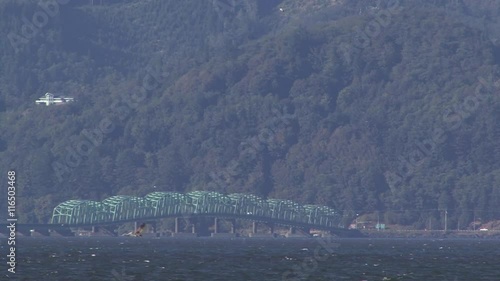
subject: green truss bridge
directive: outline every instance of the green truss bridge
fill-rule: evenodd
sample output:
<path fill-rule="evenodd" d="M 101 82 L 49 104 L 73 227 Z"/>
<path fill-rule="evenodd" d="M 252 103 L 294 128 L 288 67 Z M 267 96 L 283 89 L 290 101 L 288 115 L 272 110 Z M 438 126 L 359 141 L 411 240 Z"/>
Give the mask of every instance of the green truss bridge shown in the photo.
<path fill-rule="evenodd" d="M 54 208 L 51 223 L 61 225 L 78 227 L 104 225 L 136 221 L 145 221 L 171 217 L 175 218 L 184 217 L 211 217 L 227 219 L 243 219 L 258 222 L 263 222 L 298 228 L 325 230 L 337 233 L 343 233 L 347 231 L 342 223 L 344 218 L 339 212 L 326 206 L 314 205 L 301 205 L 290 200 L 264 199 L 254 195 L 237 193 L 225 195 L 217 192 L 201 191 L 194 191 L 186 194 L 171 192 L 153 192 L 143 197 L 127 196 L 120 195 L 110 197 L 100 202 L 87 200 L 70 200 L 62 203 Z"/>

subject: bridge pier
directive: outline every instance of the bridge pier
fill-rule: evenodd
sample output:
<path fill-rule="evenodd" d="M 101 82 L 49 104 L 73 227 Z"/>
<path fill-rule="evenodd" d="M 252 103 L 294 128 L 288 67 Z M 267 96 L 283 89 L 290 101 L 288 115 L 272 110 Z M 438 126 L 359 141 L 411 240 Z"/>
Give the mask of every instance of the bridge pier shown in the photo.
<path fill-rule="evenodd" d="M 218 232 L 218 219 L 216 216 L 214 219 L 214 233 L 217 234 Z"/>
<path fill-rule="evenodd" d="M 178 221 L 182 218 L 176 217 L 174 219 L 174 231 L 175 232 L 171 233 L 171 237 L 182 238 L 191 238 L 196 237 L 198 236 L 196 226 L 196 222 L 192 221 L 193 220 L 186 221 L 185 228 L 183 228 L 184 231 L 188 230 L 190 225 L 191 227 L 191 232 L 183 232 L 180 228 L 180 221 Z"/>
<path fill-rule="evenodd" d="M 149 232 L 154 234 L 155 236 L 156 234 L 157 225 L 156 221 L 154 221 L 150 223 L 151 227 L 151 229 L 149 229 Z"/>
<path fill-rule="evenodd" d="M 176 216 L 175 221 L 174 233 L 179 233 L 179 218 L 177 217 Z"/>
<path fill-rule="evenodd" d="M 272 223 L 266 223 L 266 226 L 269 226 L 271 230 L 271 233 L 267 233 L 267 231 L 266 231 L 262 233 L 258 233 L 258 222 L 254 221 L 252 223 L 252 230 L 250 234 L 249 232 L 249 237 L 260 238 L 271 238 L 275 237 L 274 234 L 274 224 Z"/>
<path fill-rule="evenodd" d="M 231 233 L 234 234 L 235 234 L 236 225 L 236 221 L 235 219 L 231 219 Z"/>
<path fill-rule="evenodd" d="M 230 233 L 227 233 L 219 232 L 219 220 L 216 216 L 214 219 L 214 231 L 211 235 L 211 237 L 227 238 L 236 237 L 235 231 L 235 225 L 234 227 L 235 222 L 234 219 L 231 219 L 231 228 Z"/>

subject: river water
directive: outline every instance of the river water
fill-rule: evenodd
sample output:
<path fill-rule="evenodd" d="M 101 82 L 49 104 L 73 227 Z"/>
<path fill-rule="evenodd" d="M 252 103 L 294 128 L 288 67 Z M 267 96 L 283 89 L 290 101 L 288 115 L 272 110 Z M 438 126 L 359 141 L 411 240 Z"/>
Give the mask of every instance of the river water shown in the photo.
<path fill-rule="evenodd" d="M 360 281 L 391 280 L 448 281 L 500 280 L 500 240 L 472 239 L 451 240 L 447 239 L 374 239 L 278 238 L 274 239 L 240 238 L 227 239 L 211 238 L 183 239 L 167 238 L 103 237 L 83 238 L 25 238 L 16 240 L 16 274 L 7 272 L 6 258 L 8 251 L 5 239 L 1 239 L 2 266 L 0 280 L 34 280 L 38 281 L 103 280 L 115 281 L 156 280 L 290 280 L 349 280 Z"/>

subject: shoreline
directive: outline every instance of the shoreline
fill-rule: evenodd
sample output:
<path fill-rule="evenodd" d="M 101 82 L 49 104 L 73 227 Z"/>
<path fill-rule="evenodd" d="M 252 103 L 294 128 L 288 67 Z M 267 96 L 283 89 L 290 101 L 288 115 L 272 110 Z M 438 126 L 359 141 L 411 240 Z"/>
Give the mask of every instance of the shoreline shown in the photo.
<path fill-rule="evenodd" d="M 451 231 L 435 230 L 431 231 L 421 230 L 398 230 L 366 231 L 359 231 L 367 238 L 440 238 L 438 239 L 447 238 L 465 238 L 469 239 L 473 238 L 484 239 L 500 239 L 500 231 L 496 230 L 484 231 Z"/>

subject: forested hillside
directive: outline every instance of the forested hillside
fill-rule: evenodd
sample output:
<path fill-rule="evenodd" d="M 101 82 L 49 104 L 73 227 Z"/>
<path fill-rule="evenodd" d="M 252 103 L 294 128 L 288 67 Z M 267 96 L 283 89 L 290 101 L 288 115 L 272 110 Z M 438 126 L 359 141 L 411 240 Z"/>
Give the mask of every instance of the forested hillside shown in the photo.
<path fill-rule="evenodd" d="M 96 1 L 62 1 L 49 7 L 34 1 L 1 1 L 0 96 L 0 166 L 4 172 L 14 168 L 18 178 L 18 214 L 23 222 L 47 222 L 56 204 L 69 199 L 99 200 L 118 194 L 142 196 L 152 191 L 173 191 L 212 190 L 222 192 L 248 192 L 267 198 L 291 199 L 301 203 L 329 205 L 350 214 L 383 212 L 386 222 L 424 227 L 429 218 L 439 222 L 447 209 L 449 224 L 468 226 L 475 217 L 485 221 L 500 218 L 500 96 L 500 4 L 495 1 L 452 0 L 404 1 L 266 0 L 164 1 L 158 0 Z M 35 100 L 48 92 L 77 99 L 72 104 L 53 106 L 36 105 Z M 1 194 L 0 208 L 6 208 L 6 194 Z"/>

